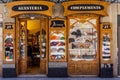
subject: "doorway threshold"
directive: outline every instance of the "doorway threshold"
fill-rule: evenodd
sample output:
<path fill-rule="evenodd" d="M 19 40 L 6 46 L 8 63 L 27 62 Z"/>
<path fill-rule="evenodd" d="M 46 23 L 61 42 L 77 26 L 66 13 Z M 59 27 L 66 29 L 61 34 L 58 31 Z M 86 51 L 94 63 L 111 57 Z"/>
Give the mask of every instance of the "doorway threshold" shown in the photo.
<path fill-rule="evenodd" d="M 71 77 L 84 77 L 87 78 L 85 77 L 90 78 L 96 77 L 95 78 L 99 76 L 97 75 L 68 75 Z"/>
<path fill-rule="evenodd" d="M 33 74 L 35 75 L 31 74 L 22 74 L 17 76 L 21 78 L 24 77 L 22 78 L 29 77 L 34 77 L 32 78 L 37 77 L 47 77 L 47 75 L 43 74 Z"/>

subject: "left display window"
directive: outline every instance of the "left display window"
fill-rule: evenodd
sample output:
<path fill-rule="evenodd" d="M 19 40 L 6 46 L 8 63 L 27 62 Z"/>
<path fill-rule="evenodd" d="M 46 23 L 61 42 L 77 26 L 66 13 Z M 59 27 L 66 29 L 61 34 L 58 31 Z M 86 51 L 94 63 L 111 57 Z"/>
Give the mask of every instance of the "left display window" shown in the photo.
<path fill-rule="evenodd" d="M 65 56 L 67 56 L 66 51 L 67 53 L 66 46 L 67 48 L 66 43 L 67 45 L 66 40 L 66 21 L 62 19 L 57 19 L 57 18 L 50 21 L 51 25 L 50 23 L 49 34 L 49 61 L 54 62 L 58 61 L 59 62 L 65 62 L 67 57 Z"/>
<path fill-rule="evenodd" d="M 50 53 L 50 59 L 53 60 L 65 60 L 65 40 L 64 31 L 60 30 L 61 31 L 51 31 L 50 36 L 50 51 L 51 55 Z"/>
<path fill-rule="evenodd" d="M 14 37 L 15 33 L 14 35 L 15 31 L 14 32 L 15 28 L 14 30 L 14 24 L 12 23 L 5 23 L 4 26 L 4 31 L 3 29 L 4 35 L 4 63 L 7 62 L 14 62 L 14 56 L 15 58 L 14 54 L 15 52 L 14 45 Z"/>

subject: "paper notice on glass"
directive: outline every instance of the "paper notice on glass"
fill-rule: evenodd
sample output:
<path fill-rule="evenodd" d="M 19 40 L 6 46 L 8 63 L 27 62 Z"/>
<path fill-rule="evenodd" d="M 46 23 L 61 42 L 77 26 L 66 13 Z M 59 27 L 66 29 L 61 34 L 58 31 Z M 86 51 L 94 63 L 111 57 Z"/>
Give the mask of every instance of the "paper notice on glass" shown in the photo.
<path fill-rule="evenodd" d="M 1 37 L 3 32 L 1 26 L 0 28 L 0 35 Z"/>

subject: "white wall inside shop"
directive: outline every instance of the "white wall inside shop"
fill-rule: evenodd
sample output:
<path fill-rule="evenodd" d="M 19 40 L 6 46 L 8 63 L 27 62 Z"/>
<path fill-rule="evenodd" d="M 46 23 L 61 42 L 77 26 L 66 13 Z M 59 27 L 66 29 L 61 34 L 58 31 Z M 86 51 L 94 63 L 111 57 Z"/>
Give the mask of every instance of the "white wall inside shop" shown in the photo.
<path fill-rule="evenodd" d="M 108 16 L 104 17 L 101 18 L 101 24 L 102 22 L 109 22 L 112 23 L 112 56 L 113 56 L 113 75 L 114 75 L 114 77 L 117 77 L 118 76 L 118 56 L 117 56 L 117 53 L 118 53 L 118 47 L 117 47 L 117 14 L 118 14 L 118 5 L 115 3 L 109 5 L 109 7 L 108 7 Z M 120 9 L 120 5 L 119 5 L 119 9 Z M 119 11 L 120 12 L 120 11 Z M 120 14 L 120 13 L 119 14 Z"/>

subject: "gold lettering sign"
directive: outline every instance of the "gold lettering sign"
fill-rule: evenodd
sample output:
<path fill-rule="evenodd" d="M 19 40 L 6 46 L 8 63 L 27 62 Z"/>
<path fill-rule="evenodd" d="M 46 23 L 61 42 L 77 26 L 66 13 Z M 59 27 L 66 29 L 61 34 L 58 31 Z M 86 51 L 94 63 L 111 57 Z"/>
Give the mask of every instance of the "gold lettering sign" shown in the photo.
<path fill-rule="evenodd" d="M 7 3 L 7 5 L 9 12 L 9 16 L 11 17 L 16 16 L 22 14 L 27 14 L 31 13 L 36 14 L 41 14 L 49 16 L 52 16 L 52 6 L 55 4 L 53 2 L 43 1 L 17 1 L 13 2 Z"/>
<path fill-rule="evenodd" d="M 109 4 L 108 2 L 98 1 L 68 1 L 70 2 L 65 2 L 61 4 L 64 6 L 64 16 L 68 16 L 69 15 L 83 13 L 96 14 L 104 16 L 105 16 L 109 15 L 107 13 L 107 8 Z"/>

